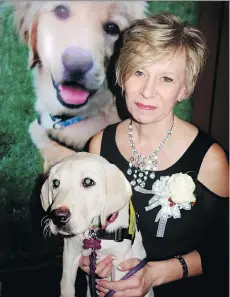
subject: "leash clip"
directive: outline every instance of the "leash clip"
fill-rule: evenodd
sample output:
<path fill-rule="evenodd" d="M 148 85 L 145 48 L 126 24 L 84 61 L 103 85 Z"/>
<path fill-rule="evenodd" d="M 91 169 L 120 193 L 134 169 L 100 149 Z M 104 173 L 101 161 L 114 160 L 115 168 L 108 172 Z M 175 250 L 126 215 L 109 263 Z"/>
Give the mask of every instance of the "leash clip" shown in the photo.
<path fill-rule="evenodd" d="M 50 118 L 52 119 L 53 123 L 53 129 L 60 129 L 62 126 L 62 120 L 54 116 L 53 117 L 50 113 Z"/>

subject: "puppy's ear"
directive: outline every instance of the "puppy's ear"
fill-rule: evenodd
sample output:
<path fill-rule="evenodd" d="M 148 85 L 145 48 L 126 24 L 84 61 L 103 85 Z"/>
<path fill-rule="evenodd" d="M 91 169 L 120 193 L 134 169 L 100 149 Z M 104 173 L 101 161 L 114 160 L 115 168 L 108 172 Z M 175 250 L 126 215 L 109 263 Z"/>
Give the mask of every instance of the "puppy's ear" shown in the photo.
<path fill-rule="evenodd" d="M 29 31 L 28 42 L 29 51 L 28 64 L 31 69 L 35 67 L 40 61 L 39 56 L 37 50 L 37 35 L 38 21 L 38 17 L 36 16 L 33 22 Z"/>
<path fill-rule="evenodd" d="M 37 47 L 37 37 L 38 17 L 38 13 L 34 12 L 36 11 L 36 2 L 35 4 L 31 1 L 15 2 L 17 1 L 9 1 L 9 4 L 11 4 L 13 8 L 13 14 L 15 22 L 16 27 L 19 33 L 20 38 L 28 45 L 29 49 L 29 54 L 28 63 L 30 68 L 34 68 L 39 61 L 39 57 L 36 49 Z"/>
<path fill-rule="evenodd" d="M 30 1 L 22 1 L 24 2 L 18 1 L 12 1 L 8 0 L 8 4 L 13 7 L 13 12 L 12 16 L 14 19 L 14 21 L 16 28 L 18 31 L 20 38 L 26 43 L 28 43 L 28 32 L 29 28 L 28 21 L 28 16 L 30 15 L 31 3 Z"/>
<path fill-rule="evenodd" d="M 41 199 L 42 208 L 46 211 L 47 211 L 50 205 L 50 203 L 52 200 L 52 195 L 49 183 L 49 178 L 47 177 L 41 189 L 40 199 Z"/>
<path fill-rule="evenodd" d="M 126 15 L 127 13 L 126 18 L 127 20 L 132 21 L 136 19 L 141 19 L 147 16 L 148 15 L 149 7 L 149 1 L 121 1 L 121 4 L 119 5 L 124 5 L 125 7 Z"/>
<path fill-rule="evenodd" d="M 102 225 L 104 225 L 108 216 L 121 209 L 128 203 L 132 195 L 132 189 L 128 181 L 125 176 L 115 165 L 109 163 L 104 165 L 105 171 L 105 176 L 106 174 L 105 181 L 106 185 L 105 186 L 105 193 L 104 202 L 102 206 L 101 213 L 101 221 Z"/>

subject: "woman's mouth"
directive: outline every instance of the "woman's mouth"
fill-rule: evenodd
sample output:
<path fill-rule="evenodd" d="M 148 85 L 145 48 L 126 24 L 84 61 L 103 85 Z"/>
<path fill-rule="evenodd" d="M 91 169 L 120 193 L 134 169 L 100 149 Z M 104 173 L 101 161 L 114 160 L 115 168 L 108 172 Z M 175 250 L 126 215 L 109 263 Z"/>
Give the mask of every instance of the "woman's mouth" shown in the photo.
<path fill-rule="evenodd" d="M 151 105 L 147 105 L 137 102 L 135 102 L 136 106 L 141 109 L 146 110 L 154 110 L 158 107 Z"/>

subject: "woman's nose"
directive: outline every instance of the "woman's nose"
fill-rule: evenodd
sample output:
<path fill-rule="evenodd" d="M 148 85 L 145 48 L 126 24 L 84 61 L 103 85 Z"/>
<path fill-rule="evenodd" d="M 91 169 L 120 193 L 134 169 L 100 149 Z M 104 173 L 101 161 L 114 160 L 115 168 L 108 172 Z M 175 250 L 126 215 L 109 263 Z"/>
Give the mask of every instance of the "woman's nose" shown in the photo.
<path fill-rule="evenodd" d="M 149 99 L 155 97 L 157 92 L 156 84 L 155 80 L 151 79 L 148 79 L 143 86 L 141 93 L 141 94 L 145 99 Z"/>

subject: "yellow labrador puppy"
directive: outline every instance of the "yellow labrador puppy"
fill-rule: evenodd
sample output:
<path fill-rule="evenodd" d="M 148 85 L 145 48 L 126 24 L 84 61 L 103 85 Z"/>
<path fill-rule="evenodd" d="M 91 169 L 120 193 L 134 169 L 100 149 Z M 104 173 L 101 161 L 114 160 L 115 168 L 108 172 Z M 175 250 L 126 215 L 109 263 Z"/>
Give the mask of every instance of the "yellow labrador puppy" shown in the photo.
<path fill-rule="evenodd" d="M 44 168 L 45 172 L 52 165 L 59 161 L 71 153 L 66 147 L 70 147 L 78 152 L 82 150 L 89 138 L 110 124 L 120 121 L 117 111 L 114 97 L 108 86 L 108 70 L 115 43 L 121 34 L 130 24 L 133 20 L 144 17 L 147 10 L 147 3 L 143 1 L 12 1 L 14 8 L 14 15 L 20 35 L 29 48 L 29 66 L 34 69 L 34 84 L 36 96 L 35 109 L 39 117 L 31 123 L 29 130 L 32 140 L 41 153 L 45 161 Z"/>
<path fill-rule="evenodd" d="M 63 270 L 61 282 L 61 297 L 75 297 L 75 282 L 80 256 L 91 254 L 91 248 L 82 249 L 85 241 L 91 239 L 91 235 L 96 229 L 102 235 L 101 242 L 101 249 L 97 250 L 98 262 L 108 255 L 115 255 L 112 277 L 113 280 L 121 279 L 125 273 L 118 270 L 117 265 L 124 260 L 135 257 L 141 259 L 145 258 L 146 254 L 142 244 L 142 240 L 140 232 L 136 230 L 133 240 L 127 237 L 128 233 L 130 217 L 129 204 L 132 193 L 131 187 L 124 175 L 116 166 L 110 163 L 102 157 L 97 155 L 81 152 L 65 159 L 51 168 L 41 191 L 41 200 L 43 208 L 47 212 L 49 217 L 46 228 L 49 228 L 54 235 L 58 233 L 64 235 Z M 108 239 L 111 235 L 123 233 L 123 237 L 114 240 Z M 145 296 L 152 297 L 153 295 L 152 291 Z M 103 228 L 98 229 L 100 221 Z M 90 297 L 89 289 L 86 297 Z"/>

